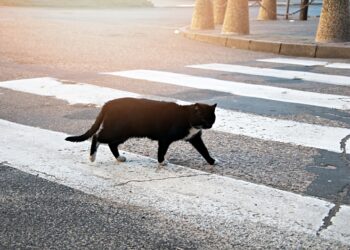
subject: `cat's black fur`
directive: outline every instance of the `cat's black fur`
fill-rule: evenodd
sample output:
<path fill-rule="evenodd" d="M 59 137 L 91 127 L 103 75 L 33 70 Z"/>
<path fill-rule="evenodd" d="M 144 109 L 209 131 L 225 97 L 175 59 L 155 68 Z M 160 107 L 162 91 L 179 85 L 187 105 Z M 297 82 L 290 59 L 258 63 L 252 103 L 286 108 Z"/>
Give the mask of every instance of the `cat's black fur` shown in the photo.
<path fill-rule="evenodd" d="M 197 104 L 181 106 L 175 103 L 133 98 L 123 98 L 110 101 L 104 105 L 95 122 L 89 130 L 85 134 L 78 136 L 67 137 L 66 141 L 79 142 L 92 138 L 92 143 L 90 153 L 90 159 L 93 161 L 99 143 L 107 143 L 115 158 L 120 159 L 118 145 L 133 137 L 145 137 L 158 141 L 158 162 L 163 164 L 165 155 L 170 144 L 175 141 L 183 139 L 191 143 L 206 160 L 210 165 L 214 164 L 215 160 L 210 156 L 208 151 L 201 138 L 201 129 L 207 129 L 211 128 L 215 121 L 215 112 L 216 104 L 211 106 L 206 104 Z"/>

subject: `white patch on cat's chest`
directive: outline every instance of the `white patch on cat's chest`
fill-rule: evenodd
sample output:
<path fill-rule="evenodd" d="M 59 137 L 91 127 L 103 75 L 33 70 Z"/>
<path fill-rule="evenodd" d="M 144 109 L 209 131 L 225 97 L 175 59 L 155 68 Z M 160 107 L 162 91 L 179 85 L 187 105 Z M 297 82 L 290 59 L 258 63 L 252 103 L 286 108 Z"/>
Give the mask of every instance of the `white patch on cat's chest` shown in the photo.
<path fill-rule="evenodd" d="M 183 140 L 188 140 L 192 138 L 194 136 L 201 131 L 201 129 L 193 128 L 193 127 L 189 130 L 189 134 L 185 137 L 184 136 Z"/>

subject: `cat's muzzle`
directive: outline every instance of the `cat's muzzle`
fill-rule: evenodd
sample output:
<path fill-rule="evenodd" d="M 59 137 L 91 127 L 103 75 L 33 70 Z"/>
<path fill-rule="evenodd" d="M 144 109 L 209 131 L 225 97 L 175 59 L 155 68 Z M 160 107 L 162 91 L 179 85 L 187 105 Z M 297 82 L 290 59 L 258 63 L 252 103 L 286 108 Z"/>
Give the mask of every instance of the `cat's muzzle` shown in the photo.
<path fill-rule="evenodd" d="M 204 129 L 208 129 L 212 128 L 213 124 L 211 123 L 207 123 L 203 125 L 202 128 Z"/>

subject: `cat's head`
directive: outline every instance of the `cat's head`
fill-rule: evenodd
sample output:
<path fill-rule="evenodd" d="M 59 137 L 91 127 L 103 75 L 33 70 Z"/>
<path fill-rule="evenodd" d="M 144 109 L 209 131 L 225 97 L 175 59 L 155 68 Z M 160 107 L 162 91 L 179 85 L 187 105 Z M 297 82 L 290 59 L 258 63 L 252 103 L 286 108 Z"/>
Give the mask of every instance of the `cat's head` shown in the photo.
<path fill-rule="evenodd" d="M 214 123 L 216 118 L 215 113 L 215 109 L 217 105 L 218 104 L 210 105 L 198 103 L 196 103 L 190 106 L 190 115 L 189 120 L 190 122 L 192 127 L 194 127 L 198 129 L 208 129 L 212 127 Z"/>

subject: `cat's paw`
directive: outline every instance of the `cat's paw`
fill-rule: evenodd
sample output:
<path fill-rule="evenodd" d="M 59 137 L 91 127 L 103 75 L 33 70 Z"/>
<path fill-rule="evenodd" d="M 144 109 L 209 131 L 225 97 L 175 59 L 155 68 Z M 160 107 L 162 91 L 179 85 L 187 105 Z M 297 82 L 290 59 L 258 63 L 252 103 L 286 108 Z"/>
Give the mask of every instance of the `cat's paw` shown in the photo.
<path fill-rule="evenodd" d="M 214 166 L 212 165 L 217 165 L 214 163 L 218 160 L 212 158 L 208 160 L 207 159 L 208 164 Z"/>
<path fill-rule="evenodd" d="M 92 154 L 94 155 L 90 155 L 89 158 L 90 162 L 94 162 L 96 159 L 96 154 Z"/>
<path fill-rule="evenodd" d="M 218 159 L 214 159 L 214 163 L 210 165 L 215 166 L 220 166 L 223 162 Z"/>
<path fill-rule="evenodd" d="M 204 166 L 205 171 L 211 172 L 215 172 L 215 167 L 220 165 L 221 163 L 222 162 L 217 159 L 212 159 L 214 160 L 209 163 L 209 161 L 207 165 L 206 163 Z"/>
<path fill-rule="evenodd" d="M 115 159 L 119 162 L 125 162 L 126 161 L 126 157 L 122 156 L 117 156 L 119 157 Z"/>
<path fill-rule="evenodd" d="M 158 165 L 164 167 L 162 166 L 167 166 L 168 165 L 168 161 L 164 160 L 164 161 L 158 164 Z"/>
<path fill-rule="evenodd" d="M 167 165 L 168 163 L 169 162 L 165 160 L 162 162 L 158 163 L 158 165 L 156 171 L 157 172 L 158 172 L 163 169 L 163 167 Z"/>

